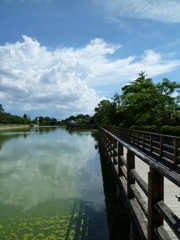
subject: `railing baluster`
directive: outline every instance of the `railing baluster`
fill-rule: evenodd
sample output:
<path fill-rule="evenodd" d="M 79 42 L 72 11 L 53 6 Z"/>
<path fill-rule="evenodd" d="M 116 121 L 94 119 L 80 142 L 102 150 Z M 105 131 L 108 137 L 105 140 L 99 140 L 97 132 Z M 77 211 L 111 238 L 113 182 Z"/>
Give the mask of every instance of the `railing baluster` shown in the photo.
<path fill-rule="evenodd" d="M 164 177 L 157 171 L 154 168 L 150 167 L 150 171 L 148 174 L 148 238 L 146 239 L 151 240 L 155 240 L 159 238 L 155 235 L 154 226 L 159 227 L 159 226 L 163 225 L 163 216 L 162 218 L 156 209 L 154 203 L 158 201 L 163 200 L 164 196 Z"/>
<path fill-rule="evenodd" d="M 142 141 L 142 145 L 144 149 L 144 144 L 145 134 L 143 132 Z"/>
<path fill-rule="evenodd" d="M 177 160 L 178 154 L 177 150 L 179 147 L 179 142 L 177 138 L 175 138 L 174 141 L 174 155 L 173 160 L 174 164 L 176 164 L 177 166 L 178 162 L 178 158 Z"/>
<path fill-rule="evenodd" d="M 161 158 L 163 155 L 163 147 L 164 137 L 162 136 L 160 136 L 160 154 L 159 154 Z"/>
<path fill-rule="evenodd" d="M 122 169 L 121 171 L 121 166 L 123 166 L 121 159 L 120 161 L 120 156 L 124 155 L 123 154 L 123 145 L 118 142 L 117 141 L 118 155 L 118 174 L 119 176 L 123 176 Z"/>
<path fill-rule="evenodd" d="M 130 171 L 130 170 L 135 168 L 135 158 L 133 154 L 128 150 L 127 155 L 127 194 L 129 199 L 133 198 L 134 196 L 134 195 L 131 189 L 130 185 L 135 183 L 135 181 L 133 177 L 131 176 Z"/>
<path fill-rule="evenodd" d="M 153 138 L 152 140 L 153 137 L 151 133 L 150 136 L 150 144 L 149 142 L 150 146 L 150 152 L 152 152 L 152 142 Z"/>

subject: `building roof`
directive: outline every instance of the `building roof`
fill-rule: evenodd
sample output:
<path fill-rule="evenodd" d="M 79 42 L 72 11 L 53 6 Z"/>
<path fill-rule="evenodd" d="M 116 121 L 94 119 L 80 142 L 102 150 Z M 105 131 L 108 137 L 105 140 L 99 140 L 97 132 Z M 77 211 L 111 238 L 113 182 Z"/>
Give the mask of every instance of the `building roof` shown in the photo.
<path fill-rule="evenodd" d="M 76 121 L 72 120 L 67 123 L 69 124 L 77 124 Z"/>

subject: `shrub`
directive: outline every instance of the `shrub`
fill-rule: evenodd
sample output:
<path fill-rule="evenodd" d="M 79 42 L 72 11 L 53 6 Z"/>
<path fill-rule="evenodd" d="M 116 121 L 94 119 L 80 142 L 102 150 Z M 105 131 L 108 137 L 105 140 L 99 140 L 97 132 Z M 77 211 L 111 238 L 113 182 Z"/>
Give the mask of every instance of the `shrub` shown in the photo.
<path fill-rule="evenodd" d="M 175 126 L 173 130 L 173 135 L 180 136 L 180 126 Z"/>

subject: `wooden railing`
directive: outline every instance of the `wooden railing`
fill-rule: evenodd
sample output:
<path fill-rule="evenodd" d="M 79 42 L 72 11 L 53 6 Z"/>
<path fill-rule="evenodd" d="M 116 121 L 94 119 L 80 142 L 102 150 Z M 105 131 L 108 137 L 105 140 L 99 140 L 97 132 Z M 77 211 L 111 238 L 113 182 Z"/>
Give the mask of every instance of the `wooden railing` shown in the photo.
<path fill-rule="evenodd" d="M 145 150 L 146 150 L 168 162 L 173 163 L 178 166 L 178 163 L 180 167 L 180 137 L 166 135 L 158 134 L 150 132 L 146 132 L 140 131 L 121 128 L 109 126 L 107 126 L 106 129 L 118 137 L 122 138 Z"/>
<path fill-rule="evenodd" d="M 166 221 L 179 240 L 180 238 L 180 220 L 176 215 L 164 202 L 164 176 L 180 188 L 180 173 L 178 165 L 179 161 L 179 138 L 168 136 L 142 132 L 138 131 L 130 131 L 112 127 L 107 127 L 106 129 L 99 127 L 99 134 L 100 142 L 103 147 L 114 174 L 121 192 L 121 194 L 128 212 L 137 234 L 138 239 L 146 239 L 150 240 L 163 239 L 171 240 L 163 225 L 164 220 Z M 145 182 L 135 169 L 135 156 L 144 162 L 149 165 L 148 183 Z M 148 151 L 154 154 L 154 156 L 148 156 L 146 152 L 140 151 L 139 147 Z M 165 161 L 162 162 L 157 160 L 156 156 L 163 158 Z M 139 192 L 139 187 L 145 195 L 147 199 L 145 200 L 140 191 Z M 127 151 L 126 157 L 124 153 L 124 149 L 128 150 Z M 173 172 L 172 170 L 172 166 L 173 164 Z"/>

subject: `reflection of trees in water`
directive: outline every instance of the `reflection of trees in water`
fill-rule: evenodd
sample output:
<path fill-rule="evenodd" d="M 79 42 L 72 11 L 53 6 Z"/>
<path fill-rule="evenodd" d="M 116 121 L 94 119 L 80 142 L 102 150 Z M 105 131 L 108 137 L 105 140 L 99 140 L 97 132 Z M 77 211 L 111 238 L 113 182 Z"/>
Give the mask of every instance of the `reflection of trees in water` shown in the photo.
<path fill-rule="evenodd" d="M 89 132 L 92 130 L 89 130 L 81 128 L 73 128 L 67 127 L 65 128 L 67 132 L 71 135 L 74 135 L 75 134 L 80 136 L 85 135 L 89 135 Z"/>
<path fill-rule="evenodd" d="M 92 138 L 93 138 L 95 143 L 94 147 L 98 152 L 99 150 L 98 135 L 98 131 L 93 129 L 94 130 L 89 130 L 81 128 L 82 129 L 70 128 L 66 127 L 65 130 L 71 135 L 75 135 L 75 134 L 79 136 L 87 135 L 91 134 Z"/>
<path fill-rule="evenodd" d="M 95 142 L 94 148 L 99 152 L 99 145 L 98 136 L 98 132 L 99 131 L 95 130 L 91 132 L 91 136 L 94 138 L 94 142 Z"/>
<path fill-rule="evenodd" d="M 43 134 L 48 134 L 50 132 L 55 131 L 58 129 L 55 127 L 40 127 L 38 132 L 36 133 Z"/>
<path fill-rule="evenodd" d="M 129 219 L 123 201 L 120 196 L 117 196 L 117 184 L 116 182 L 109 164 L 107 164 L 103 151 L 100 145 L 100 154 L 102 173 L 103 180 L 105 199 L 107 216 L 108 226 L 109 226 L 110 240 L 120 240 L 118 239 L 124 240 L 129 240 L 130 224 Z"/>
<path fill-rule="evenodd" d="M 26 131 L 24 128 L 22 133 L 22 129 L 18 131 L 18 129 L 15 130 L 17 131 L 13 130 L 7 130 L 4 132 L 5 131 L 1 132 L 0 133 L 0 150 L 1 150 L 4 143 L 10 141 L 10 140 L 19 138 L 23 136 L 24 138 L 25 139 L 26 139 L 29 133 L 29 130 L 26 129 Z"/>
<path fill-rule="evenodd" d="M 67 132 L 71 135 L 75 135 L 82 136 L 91 134 L 91 136 L 94 140 L 95 144 L 94 145 L 95 151 L 96 149 L 99 153 L 99 148 L 98 135 L 98 131 L 93 129 L 94 130 L 89 130 L 81 128 L 77 129 L 78 128 L 69 128 L 65 126 L 64 127 L 60 127 L 62 131 L 63 130 Z M 41 134 L 48 133 L 51 131 L 56 131 L 57 129 L 57 127 L 40 127 L 38 132 L 37 133 L 37 134 Z"/>

